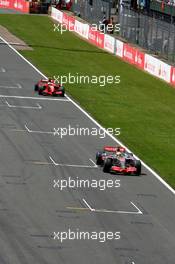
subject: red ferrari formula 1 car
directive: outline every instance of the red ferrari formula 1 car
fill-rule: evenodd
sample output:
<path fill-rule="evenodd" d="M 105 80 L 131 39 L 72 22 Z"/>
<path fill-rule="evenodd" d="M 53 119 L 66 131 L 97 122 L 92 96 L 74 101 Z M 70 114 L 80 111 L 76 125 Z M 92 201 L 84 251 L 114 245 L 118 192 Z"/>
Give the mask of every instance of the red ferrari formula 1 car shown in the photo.
<path fill-rule="evenodd" d="M 35 86 L 34 90 L 38 92 L 39 95 L 52 96 L 61 96 L 63 97 L 65 93 L 65 88 L 60 84 L 59 83 L 55 83 L 55 81 L 51 79 L 41 79 Z"/>
<path fill-rule="evenodd" d="M 125 148 L 118 146 L 117 147 L 105 146 L 103 151 L 100 151 L 96 153 L 96 163 L 97 165 L 101 165 L 103 167 L 103 171 L 107 173 L 112 172 L 119 173 L 117 174 L 136 175 L 141 175 L 141 162 L 135 158 L 134 159 L 133 153 L 127 152 Z"/>

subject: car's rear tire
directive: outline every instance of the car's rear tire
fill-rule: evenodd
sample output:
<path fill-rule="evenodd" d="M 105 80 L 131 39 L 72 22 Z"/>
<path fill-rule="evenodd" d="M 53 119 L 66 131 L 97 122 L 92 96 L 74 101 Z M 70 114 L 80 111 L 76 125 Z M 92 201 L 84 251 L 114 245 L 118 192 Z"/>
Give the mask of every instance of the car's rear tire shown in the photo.
<path fill-rule="evenodd" d="M 102 165 L 103 164 L 102 155 L 102 151 L 101 153 L 100 151 L 96 153 L 96 164 L 98 165 Z"/>
<path fill-rule="evenodd" d="M 43 95 L 43 91 L 42 90 L 38 90 L 38 94 L 41 95 Z"/>
<path fill-rule="evenodd" d="M 103 172 L 108 173 L 109 173 L 112 166 L 112 160 L 109 158 L 107 158 L 104 162 Z"/>
<path fill-rule="evenodd" d="M 65 95 L 65 89 L 62 85 L 62 89 L 60 90 L 62 90 L 62 94 L 59 96 L 64 97 Z"/>
<path fill-rule="evenodd" d="M 39 86 L 38 89 L 38 94 L 40 95 L 44 95 L 44 91 L 46 87 L 44 86 Z"/>
<path fill-rule="evenodd" d="M 38 91 L 38 85 L 36 83 L 34 90 L 37 91 Z"/>
<path fill-rule="evenodd" d="M 142 175 L 141 174 L 141 161 L 140 160 L 136 160 L 135 163 L 136 173 L 134 173 L 138 176 Z"/>

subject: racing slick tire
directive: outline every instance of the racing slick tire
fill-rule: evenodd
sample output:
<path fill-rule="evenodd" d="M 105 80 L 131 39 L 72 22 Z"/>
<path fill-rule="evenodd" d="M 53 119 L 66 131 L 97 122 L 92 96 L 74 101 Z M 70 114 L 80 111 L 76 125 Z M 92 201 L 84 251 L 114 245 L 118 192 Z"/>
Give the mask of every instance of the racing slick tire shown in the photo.
<path fill-rule="evenodd" d="M 65 96 L 65 92 L 61 92 L 63 93 L 59 96 L 64 97 Z"/>
<path fill-rule="evenodd" d="M 103 164 L 102 155 L 102 151 L 101 153 L 100 151 L 96 153 L 96 165 L 102 165 Z"/>
<path fill-rule="evenodd" d="M 103 172 L 108 173 L 109 173 L 112 166 L 112 159 L 108 158 L 104 161 L 104 163 Z"/>
<path fill-rule="evenodd" d="M 38 94 L 40 95 L 48 95 L 46 93 L 44 94 L 45 86 L 42 86 L 38 87 Z"/>
<path fill-rule="evenodd" d="M 36 84 L 34 88 L 34 91 L 38 91 L 38 84 Z"/>
<path fill-rule="evenodd" d="M 38 93 L 39 95 L 43 95 L 43 91 L 41 90 L 39 90 Z"/>
<path fill-rule="evenodd" d="M 135 167 L 137 170 L 135 174 L 135 175 L 140 176 L 141 174 L 141 161 L 140 160 L 136 160 L 135 163 Z"/>
<path fill-rule="evenodd" d="M 62 85 L 62 94 L 59 96 L 64 97 L 65 95 L 65 89 Z"/>

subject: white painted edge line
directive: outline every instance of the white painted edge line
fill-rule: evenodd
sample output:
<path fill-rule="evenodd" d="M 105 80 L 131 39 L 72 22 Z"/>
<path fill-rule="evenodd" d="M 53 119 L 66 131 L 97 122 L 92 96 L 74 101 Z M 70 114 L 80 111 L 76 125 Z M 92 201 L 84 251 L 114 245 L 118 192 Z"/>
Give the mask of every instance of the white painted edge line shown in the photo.
<path fill-rule="evenodd" d="M 66 94 L 67 99 L 71 102 L 82 112 L 92 121 L 100 128 L 105 130 L 107 135 L 113 139 L 116 142 L 122 146 L 126 148 L 127 151 L 132 152 L 122 143 L 107 131 L 93 118 L 83 109 L 75 102 L 68 96 Z M 175 190 L 166 182 L 152 169 L 143 161 L 141 160 L 143 166 L 153 174 L 166 188 L 174 194 L 175 194 Z M 26 62 L 42 76 L 45 78 L 48 78 L 38 69 L 30 62 L 25 58 L 12 46 L 4 39 L 0 36 L 0 39 L 7 44 L 8 47 L 10 48 L 19 56 Z M 133 156 L 138 159 L 140 158 L 135 155 Z"/>
<path fill-rule="evenodd" d="M 87 207 L 88 209 L 89 207 L 90 211 L 94 211 L 96 210 L 92 208 L 87 202 L 84 198 L 82 199 L 84 203 Z"/>
<path fill-rule="evenodd" d="M 69 167 L 84 168 L 98 168 L 98 166 L 94 163 L 92 159 L 88 159 L 93 163 L 94 166 L 87 165 L 83 165 L 79 164 L 81 165 L 76 164 L 78 165 L 72 164 L 67 164 L 54 162 L 56 161 L 50 156 L 49 155 L 49 159 L 52 161 L 53 165 L 58 166 L 65 167 Z"/>
<path fill-rule="evenodd" d="M 34 97 L 20 96 L 5 95 L 0 95 L 0 98 L 12 98 L 21 99 L 25 99 L 40 100 L 54 101 L 58 101 L 69 102 L 69 99 L 55 98 L 40 97 Z"/>
<path fill-rule="evenodd" d="M 7 89 L 22 89 L 22 86 L 20 84 L 16 84 L 16 86 L 10 86 L 0 85 L 0 88 Z"/>
<path fill-rule="evenodd" d="M 9 104 L 7 100 L 5 101 L 8 107 L 11 108 L 18 108 L 29 109 L 33 109 L 37 110 L 40 109 L 38 110 L 42 109 L 42 107 L 39 103 L 35 104 L 38 106 L 34 107 L 36 106 L 18 106 Z"/>

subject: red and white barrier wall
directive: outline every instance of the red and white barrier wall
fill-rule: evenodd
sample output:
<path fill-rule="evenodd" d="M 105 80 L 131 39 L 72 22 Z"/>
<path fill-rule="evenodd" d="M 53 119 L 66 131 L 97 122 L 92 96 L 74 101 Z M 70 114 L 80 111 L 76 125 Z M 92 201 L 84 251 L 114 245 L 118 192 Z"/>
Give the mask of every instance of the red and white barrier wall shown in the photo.
<path fill-rule="evenodd" d="M 98 47 L 116 55 L 129 63 L 134 65 L 141 69 L 146 71 L 151 74 L 175 86 L 175 67 L 172 66 L 152 56 L 142 52 L 139 49 L 132 46 L 114 38 L 111 35 L 105 34 L 93 28 L 89 25 L 81 22 L 75 19 L 75 17 L 69 15 L 53 7 L 52 6 L 51 15 L 54 19 L 60 23 L 65 25 L 68 30 L 76 32 L 76 33 Z"/>
<path fill-rule="evenodd" d="M 0 0 L 0 8 L 10 9 L 19 11 L 25 13 L 29 13 L 29 2 L 28 2 L 24 0 Z"/>

